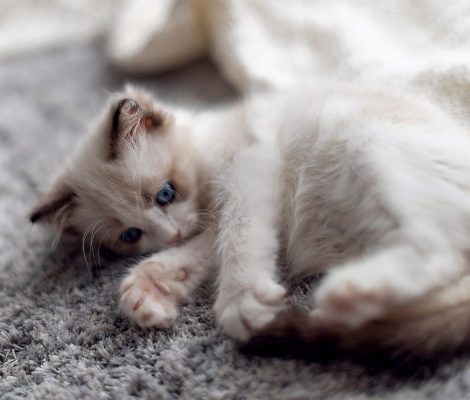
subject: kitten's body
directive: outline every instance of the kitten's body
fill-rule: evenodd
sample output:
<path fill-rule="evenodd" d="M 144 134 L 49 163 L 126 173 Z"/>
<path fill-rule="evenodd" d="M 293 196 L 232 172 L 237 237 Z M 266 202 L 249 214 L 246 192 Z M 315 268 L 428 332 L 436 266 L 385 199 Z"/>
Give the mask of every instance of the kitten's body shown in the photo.
<path fill-rule="evenodd" d="M 459 125 L 426 100 L 369 88 L 363 84 L 329 82 L 278 94 L 260 95 L 232 109 L 188 120 L 181 126 L 178 118 L 146 129 L 141 122 L 150 107 L 129 108 L 120 123 L 132 137 L 116 144 L 121 149 L 115 161 L 104 156 L 109 148 L 109 133 L 115 126 L 105 122 L 89 141 L 95 147 L 99 137 L 101 150 L 85 162 L 91 172 L 85 180 L 76 160 L 62 178 L 75 200 L 60 217 L 79 231 L 85 231 L 84 198 L 90 198 L 115 219 L 130 213 L 120 229 L 133 224 L 132 219 L 145 223 L 144 213 L 158 213 L 168 227 L 154 230 L 160 236 L 171 237 L 176 230 L 185 243 L 153 255 L 133 269 L 122 285 L 121 308 L 127 315 L 143 326 L 169 326 L 176 316 L 176 304 L 188 297 L 191 289 L 218 266 L 218 295 L 215 308 L 218 323 L 226 333 L 237 339 L 245 340 L 271 322 L 282 307 L 285 290 L 279 283 L 279 266 L 284 266 L 290 278 L 330 271 L 315 294 L 316 311 L 308 318 L 318 326 L 365 337 L 364 328 L 373 321 L 393 320 L 375 341 L 389 337 L 403 328 L 402 320 L 413 320 L 417 325 L 427 315 L 437 310 L 448 317 L 450 311 L 467 301 L 466 291 L 457 288 L 456 281 L 468 273 L 470 242 L 470 138 Z M 180 170 L 180 179 L 187 196 L 161 210 L 145 205 L 138 190 L 136 204 L 122 200 L 117 207 L 109 207 L 120 188 L 98 188 L 100 180 L 107 180 L 107 172 L 93 173 L 98 168 L 109 169 L 111 164 L 130 182 L 152 176 L 152 169 Z M 454 332 L 436 332 L 443 327 L 423 322 L 420 337 L 396 335 L 396 345 L 414 344 L 414 351 L 428 351 L 462 343 L 470 334 L 466 321 L 461 321 L 458 341 Z M 146 238 L 146 246 L 134 245 L 129 249 L 138 252 L 167 247 L 160 238 Z M 35 212 L 47 217 L 57 214 L 48 196 Z M 156 177 L 154 191 L 172 174 L 168 172 Z M 130 91 L 127 95 L 143 105 L 142 94 Z M 118 250 L 123 246 L 103 236 L 101 240 Z M 116 107 L 115 101 L 104 120 L 109 120 Z M 425 336 L 440 338 L 424 345 Z M 201 215 L 210 215 L 201 229 Z M 83 149 L 75 160 L 84 159 Z"/>

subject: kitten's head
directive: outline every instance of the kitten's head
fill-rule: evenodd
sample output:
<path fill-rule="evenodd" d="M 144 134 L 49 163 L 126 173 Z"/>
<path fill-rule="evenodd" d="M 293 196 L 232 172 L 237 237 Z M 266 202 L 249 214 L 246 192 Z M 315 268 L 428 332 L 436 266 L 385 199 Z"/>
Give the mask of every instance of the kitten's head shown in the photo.
<path fill-rule="evenodd" d="M 124 93 L 113 98 L 96 128 L 77 152 L 63 172 L 33 210 L 30 217 L 32 222 L 48 223 L 78 233 L 89 244 L 101 245 L 121 255 L 140 254 L 172 246 L 194 234 L 199 224 L 198 217 L 203 201 L 199 188 L 199 163 L 184 128 L 178 125 L 174 117 L 154 102 L 152 96 L 128 86 Z"/>

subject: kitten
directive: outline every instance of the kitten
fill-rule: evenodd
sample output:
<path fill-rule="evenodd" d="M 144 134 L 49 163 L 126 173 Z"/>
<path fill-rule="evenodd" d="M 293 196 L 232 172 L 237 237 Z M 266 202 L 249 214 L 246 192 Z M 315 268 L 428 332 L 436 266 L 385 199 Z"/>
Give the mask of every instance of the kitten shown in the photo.
<path fill-rule="evenodd" d="M 295 330 L 302 338 L 315 340 L 319 332 L 336 338 L 343 348 L 372 340 L 423 353 L 454 349 L 465 343 L 470 335 L 470 319 L 464 311 L 470 298 L 468 272 L 470 241 L 470 139 L 467 132 L 429 100 L 363 84 L 331 81 L 273 94 L 261 94 L 233 108 L 190 118 L 164 109 L 145 92 L 130 87 L 112 99 L 99 123 L 31 214 L 31 221 L 49 223 L 78 232 L 89 242 L 101 243 L 118 254 L 155 253 L 131 269 L 120 288 L 120 310 L 140 326 L 170 327 L 176 318 L 178 304 L 187 300 L 195 287 L 208 276 L 217 274 L 216 321 L 224 333 L 243 342 L 265 328 L 284 333 Z M 282 309 L 286 292 L 279 279 L 283 267 L 289 279 L 326 272 L 326 276 L 314 294 L 315 311 L 303 316 Z M 372 335 L 371 324 L 383 327 Z"/>

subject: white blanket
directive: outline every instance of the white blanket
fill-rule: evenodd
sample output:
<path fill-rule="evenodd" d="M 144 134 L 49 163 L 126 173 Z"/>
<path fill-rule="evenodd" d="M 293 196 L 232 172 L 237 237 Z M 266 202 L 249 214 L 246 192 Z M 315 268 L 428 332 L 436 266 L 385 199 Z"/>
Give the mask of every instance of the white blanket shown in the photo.
<path fill-rule="evenodd" d="M 464 116 L 470 115 L 470 0 L 464 0 L 206 0 L 128 0 L 123 3 L 119 20 L 109 38 L 109 55 L 117 65 L 133 72 L 160 72 L 186 63 L 203 55 L 209 55 L 218 66 L 223 75 L 240 91 L 245 92 L 262 87 L 278 87 L 304 81 L 311 77 L 333 73 L 352 78 L 365 76 L 385 79 L 393 84 L 407 82 L 414 88 L 424 89 L 439 96 L 443 102 L 457 107 Z"/>

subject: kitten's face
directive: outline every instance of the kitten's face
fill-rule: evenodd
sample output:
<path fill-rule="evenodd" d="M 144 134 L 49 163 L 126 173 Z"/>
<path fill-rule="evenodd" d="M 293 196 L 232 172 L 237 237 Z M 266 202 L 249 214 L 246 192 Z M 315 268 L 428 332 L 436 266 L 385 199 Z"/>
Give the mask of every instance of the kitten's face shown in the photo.
<path fill-rule="evenodd" d="M 108 248 L 119 254 L 140 254 L 173 246 L 194 234 L 198 225 L 198 211 L 202 205 L 201 195 L 198 190 L 198 176 L 199 166 L 187 135 L 176 123 L 173 117 L 156 106 L 151 97 L 142 92 L 127 88 L 126 93 L 112 102 L 96 130 L 78 152 L 64 173 L 57 181 L 31 214 L 31 221 L 52 222 L 76 232 L 89 244 Z"/>

